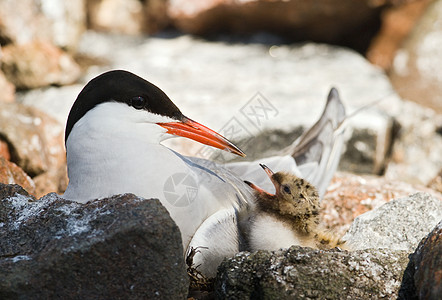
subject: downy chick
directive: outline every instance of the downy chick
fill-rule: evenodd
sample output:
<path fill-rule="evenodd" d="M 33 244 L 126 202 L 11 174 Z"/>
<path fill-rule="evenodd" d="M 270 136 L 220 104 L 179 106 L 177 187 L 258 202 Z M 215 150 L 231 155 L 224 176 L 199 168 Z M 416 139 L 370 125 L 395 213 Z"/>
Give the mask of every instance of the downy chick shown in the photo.
<path fill-rule="evenodd" d="M 248 220 L 249 223 L 245 234 L 251 251 L 262 250 L 276 250 L 282 248 L 287 248 L 293 245 L 323 249 L 330 249 L 336 247 L 343 247 L 344 243 L 331 233 L 323 229 L 319 225 L 319 218 L 320 200 L 316 188 L 307 181 L 292 174 L 284 172 L 273 173 L 267 166 L 260 164 L 269 177 L 275 187 L 275 194 L 268 193 L 255 185 L 247 181 L 245 182 L 255 190 L 256 204 L 256 210 Z"/>

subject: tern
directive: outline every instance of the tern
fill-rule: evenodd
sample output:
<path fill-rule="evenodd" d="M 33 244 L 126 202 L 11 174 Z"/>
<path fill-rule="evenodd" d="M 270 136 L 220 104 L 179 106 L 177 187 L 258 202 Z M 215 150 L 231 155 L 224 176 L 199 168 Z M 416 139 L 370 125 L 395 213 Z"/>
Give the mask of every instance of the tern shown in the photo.
<path fill-rule="evenodd" d="M 118 194 L 131 193 L 147 199 L 156 198 L 160 200 L 180 229 L 184 249 L 191 247 L 205 247 L 209 251 L 203 251 L 196 259 L 206 274 L 212 275 L 223 258 L 245 249 L 241 222 L 255 206 L 254 190 L 244 180 L 250 181 L 265 187 L 268 179 L 258 164 L 263 162 L 274 170 L 291 172 L 315 185 L 322 197 L 337 166 L 343 141 L 342 131 L 337 130 L 345 118 L 345 110 L 335 88 L 331 90 L 323 113 L 319 121 L 279 155 L 261 159 L 257 162 L 244 162 L 219 165 L 209 160 L 184 156 L 163 145 L 164 140 L 177 136 L 181 136 L 241 156 L 246 155 L 231 142 L 211 129 L 185 116 L 160 88 L 133 73 L 121 70 L 114 70 L 102 74 L 89 81 L 79 94 L 70 111 L 66 125 L 65 138 L 69 183 L 63 197 L 81 203 Z M 182 197 L 173 191 L 179 183 L 187 185 L 188 197 Z"/>
<path fill-rule="evenodd" d="M 288 248 L 293 245 L 308 247 L 319 249 L 330 249 L 336 247 L 344 247 L 345 243 L 338 238 L 330 231 L 324 229 L 320 224 L 319 214 L 320 210 L 320 202 L 319 195 L 315 187 L 307 181 L 290 173 L 284 172 L 279 172 L 275 173 L 265 165 L 261 164 L 262 167 L 275 187 L 275 193 L 273 194 L 263 190 L 252 183 L 247 181 L 245 182 L 255 190 L 256 208 L 245 221 L 248 248 L 250 251 L 263 250 L 268 250 L 273 251 L 282 248 Z"/>

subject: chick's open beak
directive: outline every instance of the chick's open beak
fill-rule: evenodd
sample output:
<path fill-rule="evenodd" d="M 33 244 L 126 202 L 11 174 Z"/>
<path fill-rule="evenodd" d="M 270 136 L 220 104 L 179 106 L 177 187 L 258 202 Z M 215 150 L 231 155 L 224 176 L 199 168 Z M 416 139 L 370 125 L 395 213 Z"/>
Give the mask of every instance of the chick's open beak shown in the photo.
<path fill-rule="evenodd" d="M 276 191 L 278 191 L 280 186 L 280 184 L 275 178 L 273 175 L 275 174 L 272 170 L 265 165 L 264 164 L 260 164 L 260 165 L 264 170 L 267 174 L 274 186 Z"/>
<path fill-rule="evenodd" d="M 272 195 L 268 193 L 254 184 L 249 181 L 243 181 L 253 189 L 261 194 L 267 194 Z"/>
<path fill-rule="evenodd" d="M 264 164 L 260 164 L 260 165 L 264 170 L 267 174 L 274 185 L 276 190 L 277 192 L 280 184 L 274 180 L 273 176 L 274 174 L 272 170 L 265 165 Z M 266 191 L 260 188 L 254 184 L 248 181 L 243 181 L 247 184 L 253 189 L 259 193 L 259 194 L 263 195 L 272 196 L 276 196 L 273 194 L 269 193 Z"/>

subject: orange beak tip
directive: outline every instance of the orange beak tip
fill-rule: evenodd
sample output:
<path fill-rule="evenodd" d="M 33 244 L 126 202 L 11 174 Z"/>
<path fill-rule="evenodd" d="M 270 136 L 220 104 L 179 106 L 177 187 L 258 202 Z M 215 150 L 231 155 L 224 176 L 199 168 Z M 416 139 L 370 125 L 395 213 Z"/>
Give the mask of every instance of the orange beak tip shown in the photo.
<path fill-rule="evenodd" d="M 239 153 L 233 153 L 236 154 L 242 157 L 246 157 L 246 155 L 241 149 Z"/>

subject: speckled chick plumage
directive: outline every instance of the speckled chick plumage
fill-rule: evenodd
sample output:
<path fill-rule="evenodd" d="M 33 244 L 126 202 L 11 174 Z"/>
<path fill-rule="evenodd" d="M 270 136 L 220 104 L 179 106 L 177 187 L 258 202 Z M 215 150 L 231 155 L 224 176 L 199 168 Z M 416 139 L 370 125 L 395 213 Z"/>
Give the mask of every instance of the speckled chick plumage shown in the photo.
<path fill-rule="evenodd" d="M 268 175 L 275 187 L 275 194 L 268 193 L 251 183 L 247 182 L 255 191 L 256 203 L 256 208 L 254 214 L 248 221 L 250 221 L 248 238 L 251 250 L 259 250 L 259 248 L 266 250 L 278 250 L 273 248 L 284 248 L 291 243 L 297 245 L 321 249 L 328 249 L 336 247 L 343 247 L 344 243 L 331 232 L 323 229 L 320 225 L 319 215 L 320 207 L 320 199 L 317 191 L 315 187 L 307 181 L 290 173 L 284 172 L 273 173 L 267 166 L 261 165 Z M 269 241 L 268 246 L 261 242 L 257 244 L 255 241 L 255 236 L 264 236 L 263 231 L 269 231 Z"/>

